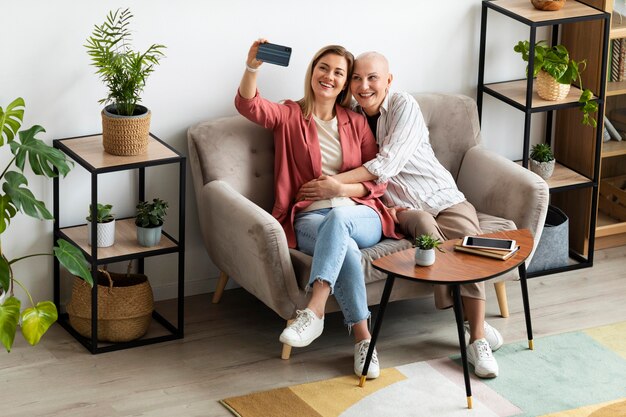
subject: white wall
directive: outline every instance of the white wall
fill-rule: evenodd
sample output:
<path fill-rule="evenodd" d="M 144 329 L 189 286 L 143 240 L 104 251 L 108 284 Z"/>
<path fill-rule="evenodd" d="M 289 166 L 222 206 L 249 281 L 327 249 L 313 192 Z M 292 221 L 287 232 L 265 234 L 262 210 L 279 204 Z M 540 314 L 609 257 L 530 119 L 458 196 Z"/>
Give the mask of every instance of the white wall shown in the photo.
<path fill-rule="evenodd" d="M 94 73 L 83 45 L 94 24 L 103 22 L 108 10 L 130 6 L 135 17 L 132 23 L 135 48 L 143 50 L 151 43 L 165 43 L 167 56 L 148 81 L 142 102 L 153 110 L 151 132 L 186 155 L 186 128 L 205 119 L 235 114 L 233 100 L 243 68 L 248 47 L 255 38 L 262 37 L 294 48 L 289 68 L 266 65 L 261 70 L 259 85 L 261 92 L 270 99 L 301 98 L 305 68 L 314 52 L 327 43 L 340 43 L 355 53 L 371 50 L 383 51 L 391 62 L 396 88 L 413 92 L 442 92 L 463 93 L 475 98 L 476 90 L 481 6 L 479 0 L 453 0 L 434 2 L 395 0 L 372 0 L 321 2 L 305 2 L 282 0 L 250 1 L 240 0 L 220 1 L 202 0 L 71 1 L 6 0 L 2 2 L 0 85 L 0 104 L 3 108 L 14 98 L 20 96 L 26 100 L 25 127 L 40 123 L 48 132 L 40 137 L 50 143 L 52 139 L 92 134 L 101 131 L 99 99 L 105 95 L 105 88 Z M 524 63 L 511 50 L 517 40 L 529 37 L 527 28 L 490 12 L 487 82 L 524 76 Z M 185 258 L 187 294 L 212 291 L 218 273 L 207 257 L 200 238 L 190 173 L 188 172 L 186 224 L 188 249 Z M 487 97 L 483 122 L 483 139 L 487 146 L 508 157 L 520 159 L 523 114 Z M 3 236 L 2 248 L 8 258 L 50 250 L 52 225 L 18 215 Z M 78 166 L 62 183 L 62 226 L 83 223 L 89 200 L 89 176 Z M 136 189 L 119 186 L 135 178 L 125 174 L 106 174 L 101 179 L 99 200 L 112 203 L 116 214 L 127 216 L 133 214 Z M 36 300 L 52 297 L 52 260 L 15 264 L 16 276 L 31 289 Z M 163 168 L 150 171 L 149 197 L 159 196 L 173 203 L 166 229 L 177 235 L 176 171 Z M 175 296 L 176 257 L 170 256 L 145 263 L 158 299 Z M 29 174 L 30 188 L 52 208 L 52 183 Z M 8 158 L 4 149 L 0 159 L 2 170 Z"/>

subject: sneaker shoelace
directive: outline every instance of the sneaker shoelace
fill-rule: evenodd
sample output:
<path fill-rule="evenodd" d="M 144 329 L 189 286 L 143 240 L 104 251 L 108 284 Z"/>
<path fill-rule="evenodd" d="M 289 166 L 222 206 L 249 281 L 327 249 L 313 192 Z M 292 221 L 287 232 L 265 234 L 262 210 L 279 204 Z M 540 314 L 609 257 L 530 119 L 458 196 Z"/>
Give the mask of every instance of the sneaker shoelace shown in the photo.
<path fill-rule="evenodd" d="M 492 356 L 491 351 L 487 342 L 481 340 L 481 341 L 475 343 L 476 346 L 476 350 L 480 359 L 487 359 L 491 357 Z"/>
<path fill-rule="evenodd" d="M 366 358 L 370 343 L 369 342 L 365 342 L 365 343 L 360 344 L 358 353 L 360 362 L 363 365 L 366 359 Z M 377 354 L 376 350 L 374 350 L 371 361 L 371 363 L 376 364 L 378 364 Z"/>
<path fill-rule="evenodd" d="M 303 332 L 312 322 L 312 318 L 310 314 L 303 310 L 296 310 L 297 316 L 293 323 L 289 326 L 299 334 Z"/>

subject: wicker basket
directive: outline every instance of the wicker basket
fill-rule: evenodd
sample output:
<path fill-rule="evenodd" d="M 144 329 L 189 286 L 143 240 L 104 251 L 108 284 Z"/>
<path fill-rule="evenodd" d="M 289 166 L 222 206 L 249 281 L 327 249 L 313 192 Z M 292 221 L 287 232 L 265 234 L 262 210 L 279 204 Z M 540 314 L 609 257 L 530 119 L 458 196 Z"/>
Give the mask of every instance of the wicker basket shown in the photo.
<path fill-rule="evenodd" d="M 136 112 L 141 114 L 134 116 L 121 116 L 115 113 L 115 105 L 109 105 L 102 110 L 103 146 L 106 152 L 114 155 L 123 156 L 129 156 L 142 154 L 146 152 L 148 143 L 150 126 L 151 112 L 143 106 L 137 105 Z"/>
<path fill-rule="evenodd" d="M 146 333 L 150 324 L 153 307 L 153 293 L 147 277 L 142 274 L 120 274 L 99 269 L 98 278 L 98 340 L 108 342 L 122 342 L 137 339 Z M 73 284 L 72 297 L 67 306 L 70 324 L 80 334 L 86 337 L 91 337 L 91 287 L 81 279 L 76 277 Z"/>
<path fill-rule="evenodd" d="M 565 0 L 531 0 L 531 2 L 536 9 L 544 11 L 557 11 L 561 9 L 565 4 Z"/>
<path fill-rule="evenodd" d="M 570 90 L 570 84 L 563 84 L 559 83 L 549 74 L 541 69 L 537 76 L 537 92 L 539 96 L 545 100 L 552 101 L 562 100 L 567 96 Z"/>

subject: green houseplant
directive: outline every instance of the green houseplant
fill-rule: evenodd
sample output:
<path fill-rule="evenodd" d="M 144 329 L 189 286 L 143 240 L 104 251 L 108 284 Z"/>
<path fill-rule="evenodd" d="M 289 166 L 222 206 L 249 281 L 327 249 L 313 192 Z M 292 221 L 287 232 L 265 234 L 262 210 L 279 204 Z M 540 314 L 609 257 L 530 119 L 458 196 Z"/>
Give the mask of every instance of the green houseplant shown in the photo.
<path fill-rule="evenodd" d="M 41 220 L 52 220 L 53 216 L 47 209 L 44 202 L 37 199 L 28 188 L 28 182 L 24 172 L 27 166 L 36 175 L 52 178 L 60 174 L 64 176 L 70 171 L 71 165 L 62 152 L 37 139 L 36 135 L 45 131 L 43 127 L 36 125 L 26 130 L 20 130 L 24 114 L 25 104 L 23 98 L 17 98 L 4 109 L 0 106 L 0 147 L 11 151 L 12 157 L 0 175 L 3 190 L 0 194 L 0 237 L 9 231 L 11 220 L 19 213 Z M 33 257 L 54 255 L 67 270 L 85 280 L 90 285 L 94 284 L 85 259 L 81 251 L 63 239 L 59 239 L 52 253 L 39 253 L 12 257 L 0 244 L 0 341 L 9 352 L 14 342 L 19 320 L 24 338 L 32 345 L 37 344 L 43 335 L 59 316 L 55 306 L 51 301 L 42 301 L 35 304 L 29 291 L 14 274 L 13 265 Z M 31 307 L 22 310 L 20 300 L 14 296 L 15 285 L 21 287 L 30 300 Z"/>
<path fill-rule="evenodd" d="M 579 101 L 583 115 L 582 124 L 597 127 L 597 121 L 590 115 L 598 110 L 596 101 L 591 101 L 593 94 L 589 89 L 583 89 L 581 74 L 587 65 L 585 60 L 577 62 L 569 57 L 569 53 L 566 47 L 562 45 L 547 46 L 546 40 L 535 43 L 533 77 L 537 77 L 538 96 L 547 100 L 561 100 L 569 91 L 569 87 L 573 81 L 577 81 L 582 92 Z M 530 54 L 530 41 L 519 41 L 513 50 L 521 54 L 524 61 L 528 62 Z M 549 84 L 552 79 L 562 86 L 558 94 L 553 95 L 553 87 Z"/>
<path fill-rule="evenodd" d="M 154 198 L 152 202 L 142 201 L 137 204 L 136 211 L 135 223 L 137 227 L 137 238 L 140 245 L 148 247 L 158 245 L 160 241 L 164 219 L 167 213 L 168 203 L 160 198 Z"/>
<path fill-rule="evenodd" d="M 97 247 L 108 247 L 114 245 L 115 235 L 115 220 L 114 216 L 111 212 L 112 208 L 112 204 L 103 204 L 97 203 L 96 212 L 95 210 L 96 217 L 95 217 L 97 233 Z M 91 225 L 88 225 L 88 242 L 90 246 L 92 243 L 92 229 Z M 92 221 L 92 215 L 93 209 L 91 204 L 89 207 L 89 213 L 85 220 L 91 223 Z"/>
<path fill-rule="evenodd" d="M 530 170 L 540 175 L 545 180 L 551 177 L 553 173 L 555 164 L 555 159 L 550 145 L 543 143 L 532 145 L 530 155 Z"/>
<path fill-rule="evenodd" d="M 428 266 L 432 265 L 435 261 L 435 248 L 441 252 L 445 252 L 439 247 L 442 242 L 437 238 L 433 237 L 432 234 L 423 234 L 416 237 L 413 242 L 416 249 L 415 256 L 415 264 L 423 266 Z"/>
<path fill-rule="evenodd" d="M 129 9 L 114 11 L 110 11 L 104 23 L 95 26 L 85 45 L 93 66 L 97 68 L 97 73 L 108 89 L 108 96 L 98 101 L 106 106 L 102 111 L 103 129 L 103 144 L 105 151 L 117 155 L 136 155 L 146 152 L 149 132 L 150 110 L 139 104 L 147 79 L 164 55 L 165 45 L 153 44 L 143 52 L 136 51 L 131 48 L 131 32 L 129 26 L 133 16 Z M 133 128 L 129 128 L 129 123 L 133 123 Z"/>

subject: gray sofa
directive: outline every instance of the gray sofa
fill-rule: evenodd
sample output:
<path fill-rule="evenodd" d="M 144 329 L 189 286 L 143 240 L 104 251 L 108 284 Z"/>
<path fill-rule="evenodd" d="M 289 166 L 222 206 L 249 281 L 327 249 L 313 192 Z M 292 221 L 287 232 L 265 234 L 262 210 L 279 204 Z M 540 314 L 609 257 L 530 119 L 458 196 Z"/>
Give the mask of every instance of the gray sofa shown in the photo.
<path fill-rule="evenodd" d="M 288 247 L 283 230 L 270 213 L 273 203 L 273 134 L 238 115 L 199 123 L 188 130 L 189 155 L 202 235 L 210 259 L 222 272 L 213 302 L 218 302 L 228 277 L 251 293 L 286 320 L 293 318 L 296 310 L 306 307 L 307 297 L 304 290 L 309 275 L 311 257 Z M 538 242 L 547 210 L 549 193 L 547 184 L 538 176 L 515 163 L 480 146 L 480 132 L 476 103 L 470 98 L 462 95 L 440 94 L 415 94 L 430 132 L 431 143 L 438 158 L 456 180 L 459 188 L 477 209 L 481 226 L 485 233 L 518 227 L 530 229 Z M 375 246 L 362 251 L 368 294 L 368 304 L 379 304 L 385 277 L 370 266 L 371 259 L 412 246 L 409 241 L 385 239 Z M 432 287 L 400 280 L 394 287 L 391 301 L 432 295 Z M 503 317 L 508 316 L 504 280 L 516 278 L 517 272 L 511 272 L 495 285 Z M 339 309 L 332 296 L 327 307 L 328 313 Z M 283 358 L 289 358 L 291 348 L 283 347 Z"/>

